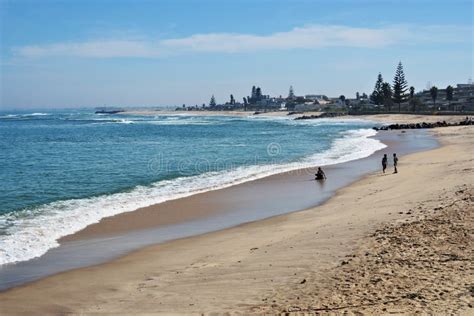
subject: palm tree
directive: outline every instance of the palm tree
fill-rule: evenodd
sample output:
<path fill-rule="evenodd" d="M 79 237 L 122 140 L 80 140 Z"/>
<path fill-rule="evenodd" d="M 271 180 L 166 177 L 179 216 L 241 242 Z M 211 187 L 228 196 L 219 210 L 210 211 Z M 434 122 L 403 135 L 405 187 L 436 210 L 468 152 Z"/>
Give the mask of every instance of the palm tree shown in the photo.
<path fill-rule="evenodd" d="M 453 99 L 453 95 L 454 89 L 451 85 L 447 85 L 449 86 L 446 89 L 446 98 L 448 101 L 449 106 L 450 108 L 450 104 Z"/>

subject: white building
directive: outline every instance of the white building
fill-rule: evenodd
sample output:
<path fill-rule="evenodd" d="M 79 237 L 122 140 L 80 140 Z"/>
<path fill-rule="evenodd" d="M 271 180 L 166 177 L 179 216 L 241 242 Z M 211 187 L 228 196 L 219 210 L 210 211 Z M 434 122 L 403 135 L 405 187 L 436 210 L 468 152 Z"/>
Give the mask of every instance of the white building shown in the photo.
<path fill-rule="evenodd" d="M 305 99 L 313 101 L 317 101 L 319 103 L 317 104 L 324 105 L 330 103 L 330 102 L 329 98 L 325 95 L 305 95 Z"/>

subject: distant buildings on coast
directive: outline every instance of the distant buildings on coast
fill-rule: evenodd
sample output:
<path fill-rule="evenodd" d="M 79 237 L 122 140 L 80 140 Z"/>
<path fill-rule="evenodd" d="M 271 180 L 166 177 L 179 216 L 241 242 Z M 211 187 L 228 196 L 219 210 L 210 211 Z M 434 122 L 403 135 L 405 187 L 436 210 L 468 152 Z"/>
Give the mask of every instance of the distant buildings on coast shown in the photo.
<path fill-rule="evenodd" d="M 409 94 L 401 101 L 399 109 L 391 97 L 390 100 L 384 99 L 378 103 L 372 98 L 365 93 L 359 94 L 352 98 L 347 98 L 342 95 L 338 97 L 329 97 L 323 94 L 307 94 L 303 96 L 295 95 L 291 86 L 288 97 L 264 95 L 260 87 L 253 87 L 249 96 L 242 98 L 242 101 L 236 101 L 232 94 L 226 103 L 217 103 L 214 97 L 208 104 L 189 106 L 183 105 L 175 109 L 178 111 L 200 111 L 204 110 L 217 111 L 252 111 L 256 112 L 279 111 L 293 111 L 297 112 L 314 111 L 326 111 L 337 112 L 341 111 L 354 112 L 434 112 L 438 111 L 449 112 L 470 112 L 474 111 L 474 83 L 465 83 L 463 84 L 456 84 L 450 93 L 446 88 L 442 89 L 432 88 L 416 92 L 412 95 Z"/>
<path fill-rule="evenodd" d="M 448 89 L 436 89 L 437 93 L 435 99 L 433 99 L 433 92 L 432 88 L 424 90 L 416 94 L 422 104 L 434 109 L 446 111 L 473 111 L 474 109 L 473 105 L 474 99 L 474 83 L 468 83 L 466 84 L 458 84 L 453 88 L 452 92 L 452 96 L 450 99 Z"/>
<path fill-rule="evenodd" d="M 308 94 L 300 96 L 296 95 L 291 85 L 286 97 L 265 95 L 261 87 L 255 86 L 251 88 L 250 94 L 237 101 L 231 93 L 226 103 L 218 103 L 213 95 L 208 104 L 189 106 L 183 105 L 175 111 L 197 111 L 201 110 L 222 111 L 237 110 L 261 112 L 274 111 L 292 111 L 297 112 L 314 111 L 360 113 L 373 113 L 377 112 L 384 113 L 393 113 L 402 112 L 406 113 L 437 112 L 474 112 L 474 85 L 470 79 L 468 83 L 461 83 L 441 89 L 431 85 L 425 90 L 417 92 L 413 86 L 409 86 L 404 74 L 403 65 L 399 61 L 392 83 L 385 82 L 380 72 L 378 75 L 373 92 L 369 95 L 357 92 L 353 98 L 349 98 L 343 95 L 336 97 L 329 97 L 323 94 Z"/>

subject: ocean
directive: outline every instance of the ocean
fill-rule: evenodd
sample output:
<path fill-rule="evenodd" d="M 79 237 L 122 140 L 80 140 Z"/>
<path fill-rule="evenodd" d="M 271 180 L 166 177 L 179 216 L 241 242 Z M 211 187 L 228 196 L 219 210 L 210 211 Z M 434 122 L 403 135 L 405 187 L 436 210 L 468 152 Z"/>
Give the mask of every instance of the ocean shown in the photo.
<path fill-rule="evenodd" d="M 100 115 L 89 109 L 12 112 L 0 112 L 0 264 L 19 262 L 38 257 L 58 246 L 57 239 L 78 231 L 106 217 L 169 200 L 226 187 L 281 172 L 307 167 L 329 165 L 365 157 L 386 146 L 372 137 L 376 132 L 371 129 L 375 123 L 356 119 L 325 119 L 296 121 L 289 117 L 244 116 L 240 117 L 220 116 L 199 116 L 187 114 L 145 116 L 133 115 Z"/>

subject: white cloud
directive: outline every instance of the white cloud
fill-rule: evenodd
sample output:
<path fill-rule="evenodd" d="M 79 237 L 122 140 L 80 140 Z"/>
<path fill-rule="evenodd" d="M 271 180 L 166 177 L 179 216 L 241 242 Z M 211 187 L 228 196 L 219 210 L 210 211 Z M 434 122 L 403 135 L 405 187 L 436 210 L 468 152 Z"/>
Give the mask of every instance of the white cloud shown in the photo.
<path fill-rule="evenodd" d="M 373 29 L 353 28 L 338 26 L 308 26 L 310 27 L 294 28 L 292 31 L 276 33 L 266 36 L 227 33 L 201 34 L 194 35 L 186 38 L 165 40 L 161 42 L 162 46 L 167 48 L 211 52 L 230 52 L 251 51 L 269 49 L 297 49 L 304 48 L 308 49 L 333 46 L 360 47 L 386 46 L 391 40 L 387 38 L 384 30 Z"/>
<path fill-rule="evenodd" d="M 470 39 L 472 30 L 468 27 L 450 26 L 426 26 L 422 27 L 410 25 L 394 25 L 376 28 L 366 28 L 335 25 L 312 25 L 303 27 L 298 27 L 286 32 L 281 32 L 265 35 L 240 34 L 236 33 L 219 33 L 197 34 L 188 37 L 155 41 L 137 40 L 114 40 L 58 43 L 49 45 L 35 45 L 18 47 L 13 50 L 14 55 L 19 57 L 36 58 L 57 56 L 72 57 L 101 58 L 127 57 L 156 58 L 168 55 L 197 52 L 231 53 L 270 50 L 315 49 L 326 47 L 341 47 L 378 48 L 396 45 L 414 45 L 429 43 L 445 43 L 462 42 Z"/>
<path fill-rule="evenodd" d="M 40 45 L 26 46 L 14 49 L 15 54 L 22 57 L 34 57 L 67 56 L 79 57 L 100 58 L 127 57 L 159 57 L 158 50 L 153 48 L 147 43 L 142 41 L 124 40 L 108 40 L 106 41 L 91 41 L 75 43 L 70 42 L 62 43 L 58 43 L 50 45 Z"/>

